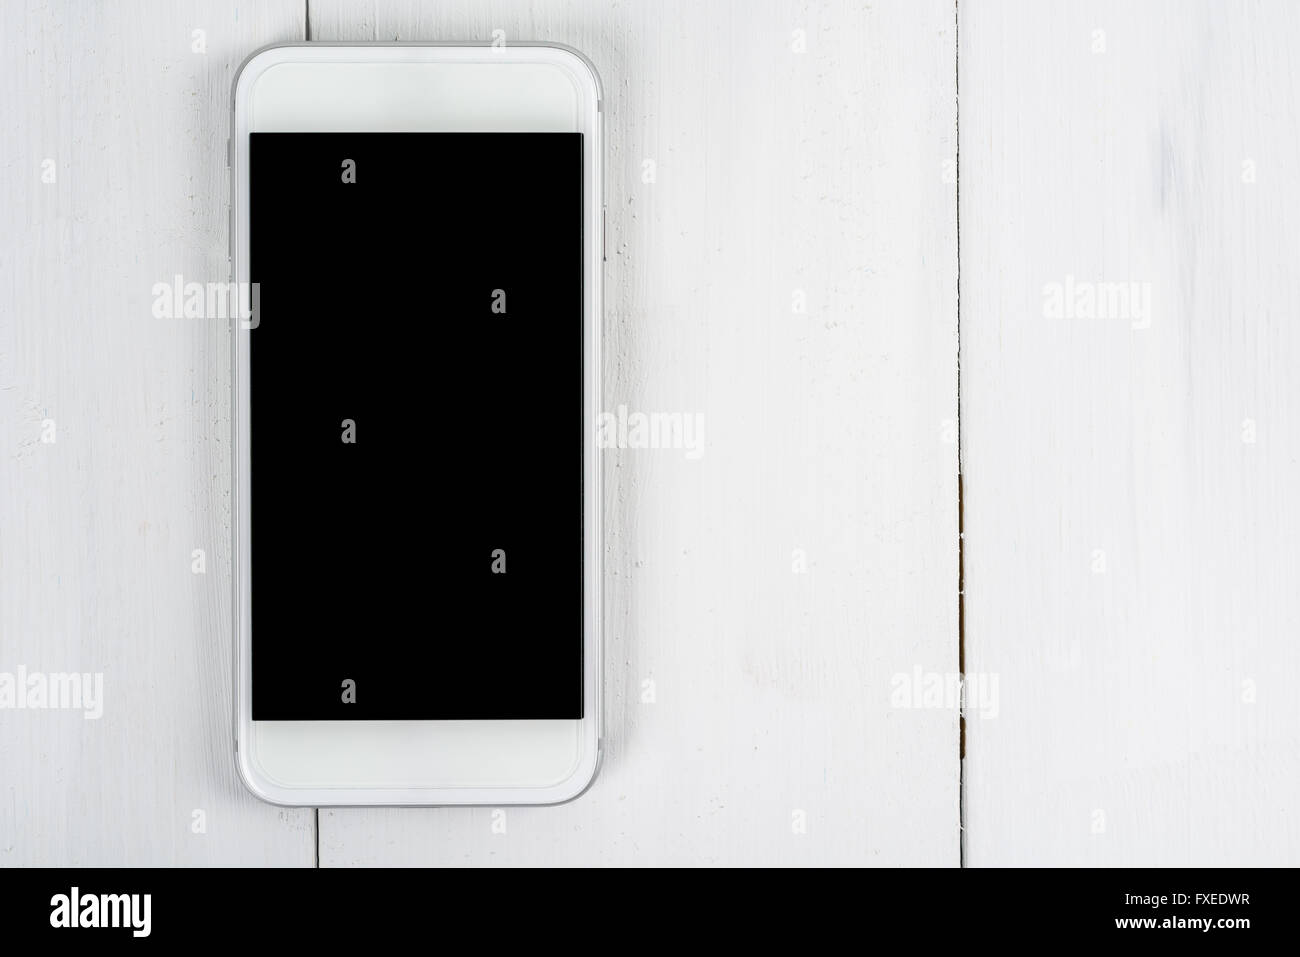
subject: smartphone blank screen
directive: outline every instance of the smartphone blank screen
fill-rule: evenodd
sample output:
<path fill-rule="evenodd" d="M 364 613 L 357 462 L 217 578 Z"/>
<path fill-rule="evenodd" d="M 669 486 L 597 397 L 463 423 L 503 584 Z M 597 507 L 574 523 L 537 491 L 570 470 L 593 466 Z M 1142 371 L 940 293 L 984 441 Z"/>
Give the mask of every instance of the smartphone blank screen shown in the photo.
<path fill-rule="evenodd" d="M 575 719 L 583 717 L 583 498 L 582 133 L 252 133 L 250 146 L 251 278 L 259 287 L 251 339 L 251 446 L 252 708 L 254 720 L 363 719 Z"/>

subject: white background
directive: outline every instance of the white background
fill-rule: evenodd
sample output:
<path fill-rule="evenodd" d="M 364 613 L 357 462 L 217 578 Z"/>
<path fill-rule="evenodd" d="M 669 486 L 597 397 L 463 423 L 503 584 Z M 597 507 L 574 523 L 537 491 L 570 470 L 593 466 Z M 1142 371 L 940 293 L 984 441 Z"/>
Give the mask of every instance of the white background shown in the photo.
<path fill-rule="evenodd" d="M 57 711 L 0 711 L 0 864 L 278 863 L 291 864 L 779 863 L 955 866 L 961 863 L 959 721 L 951 702 L 901 699 L 916 672 L 937 681 L 960 668 L 999 694 L 967 719 L 966 864 L 1294 864 L 1300 861 L 1296 590 L 1300 417 L 1295 383 L 1300 154 L 1296 66 L 1300 8 L 1280 3 L 955 3 L 341 2 L 280 2 L 0 5 L 3 204 L 0 208 L 0 669 L 104 672 L 104 718 Z M 605 80 L 609 156 L 605 408 L 705 413 L 707 448 L 698 462 L 672 450 L 605 452 L 607 762 L 593 790 L 571 806 L 509 811 L 498 834 L 491 809 L 285 810 L 257 803 L 234 777 L 230 719 L 229 349 L 221 323 L 152 316 L 153 283 L 226 277 L 228 92 L 235 67 L 258 46 L 308 37 L 319 40 L 559 40 L 589 54 Z M 1135 281 L 1151 295 L 1149 320 L 1050 317 L 1044 286 Z M 455 470 L 455 454 L 432 441 L 428 452 Z M 192 573 L 193 549 L 206 551 L 206 573 Z"/>

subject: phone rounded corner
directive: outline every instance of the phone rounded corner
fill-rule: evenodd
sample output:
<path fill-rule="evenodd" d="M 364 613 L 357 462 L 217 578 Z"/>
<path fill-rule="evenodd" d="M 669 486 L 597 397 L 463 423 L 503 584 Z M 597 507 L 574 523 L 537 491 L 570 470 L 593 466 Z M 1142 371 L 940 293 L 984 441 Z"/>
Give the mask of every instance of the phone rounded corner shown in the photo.
<path fill-rule="evenodd" d="M 603 739 L 598 739 L 591 760 L 582 760 L 571 776 L 556 786 L 559 796 L 545 802 L 545 806 L 559 806 L 575 802 L 585 795 L 596 784 L 604 765 L 604 752 Z"/>
<path fill-rule="evenodd" d="M 292 801 L 283 793 L 283 789 L 269 780 L 257 767 L 252 758 L 252 751 L 246 739 L 240 747 L 240 741 L 236 738 L 234 760 L 237 775 L 247 791 L 262 802 L 279 807 L 301 807 L 301 803 Z"/>
<path fill-rule="evenodd" d="M 603 85 L 599 71 L 593 61 L 586 54 L 574 47 L 563 43 L 549 41 L 539 45 L 559 54 L 569 61 L 569 67 L 576 73 L 587 77 L 594 92 L 598 110 L 603 109 L 604 96 Z"/>
<path fill-rule="evenodd" d="M 246 81 L 255 81 L 269 64 L 265 64 L 250 72 L 250 67 L 263 58 L 274 59 L 285 51 L 306 46 L 302 43 L 282 42 L 264 45 L 249 54 L 234 71 L 231 83 L 231 108 L 233 113 L 238 109 L 241 88 Z"/>

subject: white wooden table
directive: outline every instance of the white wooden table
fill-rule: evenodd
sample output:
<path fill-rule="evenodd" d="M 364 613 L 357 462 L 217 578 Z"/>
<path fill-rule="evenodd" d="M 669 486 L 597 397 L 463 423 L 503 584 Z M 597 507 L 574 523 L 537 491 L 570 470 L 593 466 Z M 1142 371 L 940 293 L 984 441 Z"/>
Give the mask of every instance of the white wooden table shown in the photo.
<path fill-rule="evenodd" d="M 0 864 L 780 864 L 957 865 L 963 860 L 958 715 L 951 694 L 964 641 L 968 688 L 965 863 L 1297 863 L 1297 627 L 1294 538 L 1300 527 L 1297 307 L 1297 8 L 1274 3 L 733 2 L 296 2 L 0 5 L 4 204 L 0 206 L 0 669 L 103 673 L 103 718 L 66 710 L 0 710 Z M 153 317 L 153 283 L 225 278 L 227 97 L 234 68 L 258 46 L 292 40 L 490 40 L 497 29 L 510 40 L 558 40 L 587 52 L 604 76 L 609 127 L 606 407 L 705 413 L 708 447 L 698 461 L 670 451 L 607 451 L 607 763 L 593 790 L 567 807 L 510 810 L 501 834 L 490 809 L 281 810 L 247 796 L 232 769 L 230 714 L 229 348 L 220 323 Z"/>

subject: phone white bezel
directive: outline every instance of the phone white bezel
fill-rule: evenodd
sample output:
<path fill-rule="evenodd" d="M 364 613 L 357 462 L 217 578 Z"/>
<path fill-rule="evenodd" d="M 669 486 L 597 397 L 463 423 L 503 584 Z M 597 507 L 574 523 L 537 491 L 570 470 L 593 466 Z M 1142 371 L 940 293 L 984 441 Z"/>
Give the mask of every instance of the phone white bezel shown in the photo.
<path fill-rule="evenodd" d="M 311 43 L 278 45 L 258 50 L 241 65 L 234 82 L 229 162 L 231 169 L 231 278 L 238 284 L 248 283 L 249 133 L 255 131 L 574 131 L 583 132 L 584 384 L 584 559 L 583 718 L 576 721 L 379 721 L 254 722 L 251 715 L 250 430 L 251 414 L 248 367 L 248 323 L 232 322 L 233 430 L 232 520 L 235 636 L 234 689 L 236 766 L 248 789 L 267 802 L 291 806 L 555 804 L 580 796 L 596 777 L 601 757 L 602 674 L 601 485 L 595 446 L 603 285 L 603 119 L 599 78 L 592 64 L 574 50 L 555 44 L 421 44 Z M 455 82 L 454 96 L 439 94 L 433 82 L 420 86 L 421 77 Z M 559 120 L 571 112 L 556 78 L 561 74 L 572 86 L 572 122 Z"/>

